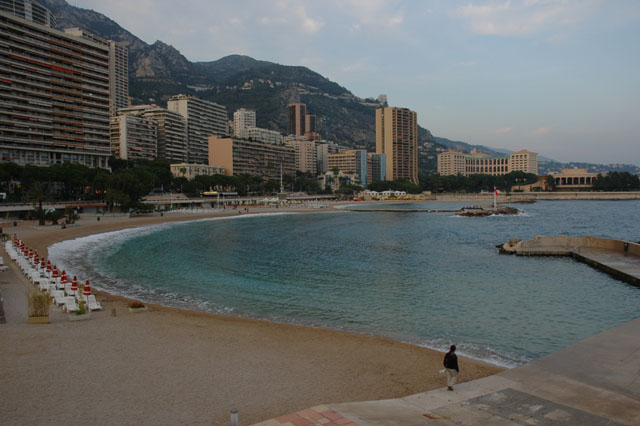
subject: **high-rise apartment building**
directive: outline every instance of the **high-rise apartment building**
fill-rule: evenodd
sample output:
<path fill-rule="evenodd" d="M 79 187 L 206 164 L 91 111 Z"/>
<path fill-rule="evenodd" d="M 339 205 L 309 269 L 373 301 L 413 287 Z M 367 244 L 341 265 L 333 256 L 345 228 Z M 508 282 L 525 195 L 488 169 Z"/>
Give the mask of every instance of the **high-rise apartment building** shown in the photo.
<path fill-rule="evenodd" d="M 148 160 L 154 160 L 157 156 L 157 132 L 155 123 L 153 121 L 137 115 L 129 114 L 122 114 L 120 115 L 111 117 L 111 150 L 114 157 L 122 159 L 133 160 L 143 159 Z"/>
<path fill-rule="evenodd" d="M 315 176 L 317 169 L 317 155 L 315 141 L 296 139 L 285 141 L 285 145 L 292 147 L 295 151 L 295 164 L 296 170 L 303 172 L 308 172 Z"/>
<path fill-rule="evenodd" d="M 381 107 L 376 110 L 376 154 L 386 154 L 386 176 L 388 180 L 406 180 L 418 185 L 418 135 L 417 114 L 409 109 L 393 107 Z"/>
<path fill-rule="evenodd" d="M 157 158 L 164 158 L 170 160 L 182 162 L 186 162 L 187 158 L 187 145 L 186 120 L 178 113 L 153 105 L 137 105 L 119 109 L 120 114 L 126 114 L 139 116 L 151 120 L 155 123 L 157 130 Z"/>
<path fill-rule="evenodd" d="M 1 0 L 0 5 L 0 161 L 9 161 L 21 164 L 51 165 L 69 162 L 94 167 L 107 167 L 110 154 L 109 111 L 109 48 L 103 44 L 55 30 L 55 19 L 49 10 L 32 0 Z"/>
<path fill-rule="evenodd" d="M 280 145 L 283 143 L 283 136 L 279 132 L 272 130 L 265 129 L 256 127 L 247 127 L 240 130 L 236 137 L 247 139 L 252 139 L 252 140 L 271 144 Z"/>
<path fill-rule="evenodd" d="M 474 174 L 486 174 L 495 176 L 507 174 L 516 171 L 521 171 L 538 175 L 538 154 L 524 150 L 513 153 L 507 156 L 493 157 L 483 153 L 465 154 L 457 151 L 449 150 L 438 155 L 438 173 L 441 175 L 457 175 L 468 176 Z"/>
<path fill-rule="evenodd" d="M 168 109 L 181 115 L 185 118 L 187 125 L 187 141 L 188 163 L 199 164 L 207 164 L 209 157 L 208 149 L 209 149 L 208 140 L 209 136 L 222 136 L 228 134 L 227 116 L 226 107 L 213 102 L 208 101 L 189 95 L 177 95 L 170 98 L 168 102 Z"/>
<path fill-rule="evenodd" d="M 223 167 L 226 176 L 243 175 L 259 176 L 265 179 L 280 179 L 280 175 L 295 175 L 295 150 L 287 146 L 281 146 L 235 138 L 211 136 L 209 140 L 209 165 Z"/>
<path fill-rule="evenodd" d="M 241 137 L 241 130 L 248 128 L 256 128 L 256 114 L 254 110 L 250 110 L 242 108 L 234 111 L 234 118 L 233 122 L 234 128 L 234 136 Z"/>
<path fill-rule="evenodd" d="M 289 105 L 289 130 L 288 134 L 293 135 L 304 136 L 305 131 L 306 127 L 306 105 L 302 103 L 294 103 Z"/>
<path fill-rule="evenodd" d="M 110 98 L 110 115 L 117 115 L 119 109 L 128 107 L 129 99 L 128 76 L 128 49 L 112 40 L 106 40 L 102 38 L 77 27 L 73 27 L 64 29 L 65 33 L 86 39 L 107 46 L 109 50 L 109 76 Z"/>

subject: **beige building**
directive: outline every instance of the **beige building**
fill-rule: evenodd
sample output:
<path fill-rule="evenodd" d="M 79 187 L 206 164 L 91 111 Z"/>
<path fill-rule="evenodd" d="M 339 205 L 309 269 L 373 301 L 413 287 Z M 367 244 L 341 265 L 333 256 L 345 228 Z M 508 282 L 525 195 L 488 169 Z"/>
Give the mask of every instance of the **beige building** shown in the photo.
<path fill-rule="evenodd" d="M 597 173 L 591 173 L 587 171 L 587 169 L 577 169 L 562 169 L 560 173 L 552 173 L 551 175 L 554 180 L 557 190 L 572 190 L 591 189 L 598 175 Z"/>
<path fill-rule="evenodd" d="M 289 105 L 289 130 L 288 134 L 293 135 L 304 136 L 305 131 L 306 127 L 306 105 L 302 103 L 294 103 Z"/>
<path fill-rule="evenodd" d="M 280 179 L 280 175 L 295 175 L 295 150 L 291 147 L 275 145 L 235 138 L 211 136 L 209 140 L 209 164 L 223 167 L 227 176 L 247 174 L 253 176 L 259 176 L 265 179 Z"/>
<path fill-rule="evenodd" d="M 27 164 L 47 166 L 65 163 L 76 163 L 91 167 L 107 167 L 110 154 L 109 77 L 109 48 L 101 43 L 64 33 L 55 29 L 56 21 L 52 13 L 35 1 L 25 0 L 2 0 L 0 4 L 0 117 L 0 161 L 10 161 L 23 165 Z"/>
<path fill-rule="evenodd" d="M 223 167 L 198 164 L 177 163 L 170 165 L 170 171 L 174 177 L 184 177 L 189 180 L 193 180 L 197 176 L 205 175 L 210 176 L 217 174 L 225 174 L 225 171 Z"/>
<path fill-rule="evenodd" d="M 356 183 L 366 188 L 368 182 L 367 173 L 367 154 L 366 150 L 348 150 L 338 153 L 328 154 L 328 171 L 332 172 L 336 169 L 345 174 L 355 176 Z"/>
<path fill-rule="evenodd" d="M 175 95 L 169 99 L 167 105 L 169 110 L 178 113 L 186 120 L 187 126 L 187 157 L 189 163 L 206 164 L 208 161 L 208 138 L 213 135 L 220 136 L 228 134 L 228 124 L 226 107 L 218 104 L 189 95 Z"/>
<path fill-rule="evenodd" d="M 465 154 L 457 151 L 449 150 L 438 155 L 438 173 L 443 176 L 448 175 L 457 175 L 468 176 L 474 174 L 486 174 L 495 176 L 507 174 L 516 171 L 521 171 L 538 175 L 538 154 L 524 150 L 522 150 L 504 157 L 492 157 L 484 153 Z"/>
<path fill-rule="evenodd" d="M 384 107 L 376 109 L 376 154 L 386 154 L 386 176 L 388 180 L 396 180 L 403 179 L 418 184 L 418 133 L 417 114 L 409 109 L 392 107 Z"/>
<path fill-rule="evenodd" d="M 314 175 L 317 173 L 317 155 L 315 142 L 304 139 L 290 139 L 285 142 L 285 145 L 295 149 L 295 164 L 296 170 L 303 172 L 308 172 Z"/>
<path fill-rule="evenodd" d="M 152 160 L 157 157 L 157 132 L 155 123 L 151 120 L 138 116 L 130 114 L 122 114 L 111 118 L 111 150 L 114 157 L 129 160 L 143 159 Z"/>

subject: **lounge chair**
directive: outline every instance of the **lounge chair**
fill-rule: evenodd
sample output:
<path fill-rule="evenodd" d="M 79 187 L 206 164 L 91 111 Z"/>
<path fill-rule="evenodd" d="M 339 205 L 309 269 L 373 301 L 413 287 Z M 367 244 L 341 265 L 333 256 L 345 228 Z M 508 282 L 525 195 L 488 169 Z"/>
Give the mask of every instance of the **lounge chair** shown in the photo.
<path fill-rule="evenodd" d="M 89 295 L 87 299 L 87 304 L 90 311 L 98 310 L 102 310 L 102 306 L 101 305 L 96 299 L 95 295 Z"/>
<path fill-rule="evenodd" d="M 51 296 L 54 300 L 57 306 L 61 306 L 65 305 L 65 301 L 66 297 L 63 291 L 61 290 L 55 290 L 51 292 Z"/>
<path fill-rule="evenodd" d="M 67 296 L 71 296 L 75 297 L 76 296 L 75 292 L 71 290 L 72 284 L 70 283 L 68 283 L 64 285 L 64 290 Z M 58 287 L 60 286 L 57 283 Z"/>
<path fill-rule="evenodd" d="M 75 297 L 71 296 L 66 296 L 68 297 L 64 297 L 64 309 L 68 312 L 74 312 L 80 309 L 76 301 Z"/>

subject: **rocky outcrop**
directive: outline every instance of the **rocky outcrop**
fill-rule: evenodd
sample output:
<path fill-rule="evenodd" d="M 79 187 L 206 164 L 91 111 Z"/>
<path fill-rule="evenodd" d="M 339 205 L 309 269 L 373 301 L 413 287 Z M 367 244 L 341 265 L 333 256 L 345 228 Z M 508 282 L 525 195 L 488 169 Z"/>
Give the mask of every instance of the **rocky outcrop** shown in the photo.
<path fill-rule="evenodd" d="M 465 207 L 459 210 L 458 214 L 459 216 L 476 217 L 484 217 L 494 215 L 515 215 L 519 213 L 518 209 L 508 206 L 500 205 L 495 208 L 491 207 L 485 207 L 477 206 Z"/>

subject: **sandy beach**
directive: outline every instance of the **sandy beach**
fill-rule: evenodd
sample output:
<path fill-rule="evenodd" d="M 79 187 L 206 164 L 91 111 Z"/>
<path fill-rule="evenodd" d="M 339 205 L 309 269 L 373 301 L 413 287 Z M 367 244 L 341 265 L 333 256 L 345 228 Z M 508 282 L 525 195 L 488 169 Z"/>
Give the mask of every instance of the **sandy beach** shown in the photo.
<path fill-rule="evenodd" d="M 229 410 L 237 407 L 241 424 L 246 425 L 320 404 L 392 398 L 443 387 L 446 379 L 440 373 L 443 353 L 382 338 L 188 311 L 151 304 L 148 313 L 129 313 L 126 298 L 95 291 L 105 310 L 91 313 L 91 320 L 72 322 L 58 307 L 52 307 L 51 323 L 47 325 L 27 324 L 25 292 L 30 285 L 2 249 L 9 270 L 0 274 L 0 286 L 7 323 L 0 326 L 0 420 L 7 425 L 102 424 L 174 425 L 179 424 L 229 425 Z M 16 235 L 42 254 L 55 242 L 92 234 L 171 221 L 193 220 L 214 215 L 167 214 L 161 216 L 84 218 L 66 228 L 28 224 L 5 228 L 4 232 Z M 471 380 L 500 372 L 501 368 L 462 358 L 460 381 Z M 249 209 L 251 213 L 276 210 L 272 209 Z"/>

